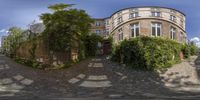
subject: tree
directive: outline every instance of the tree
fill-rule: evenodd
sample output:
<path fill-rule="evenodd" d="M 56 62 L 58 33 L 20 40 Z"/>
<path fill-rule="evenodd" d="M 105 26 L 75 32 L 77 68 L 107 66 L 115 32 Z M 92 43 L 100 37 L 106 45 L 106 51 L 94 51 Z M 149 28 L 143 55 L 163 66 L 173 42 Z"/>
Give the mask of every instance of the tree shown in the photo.
<path fill-rule="evenodd" d="M 48 9 L 52 10 L 53 11 L 61 11 L 67 9 L 65 8 L 69 8 L 73 6 L 75 4 L 67 4 L 59 3 L 61 4 L 57 4 L 49 6 Z"/>
<path fill-rule="evenodd" d="M 90 17 L 84 10 L 72 9 L 71 6 L 73 5 L 69 4 L 56 4 L 48 7 L 51 11 L 52 10 L 54 11 L 51 13 L 45 13 L 40 16 L 40 17 L 43 22 L 45 26 L 45 29 L 42 35 L 46 41 L 47 45 L 48 46 L 50 50 L 56 51 L 60 51 L 64 52 L 66 51 L 70 52 L 71 49 L 75 47 L 73 46 L 77 47 L 77 42 L 79 46 L 80 44 L 81 46 L 82 39 L 87 36 L 87 35 L 89 32 L 90 25 L 93 21 Z"/>
<path fill-rule="evenodd" d="M 7 44 L 5 45 L 10 48 L 8 48 L 9 52 L 8 50 L 9 54 L 11 54 L 15 55 L 16 51 L 16 49 L 20 44 L 22 41 L 22 36 L 23 30 L 20 28 L 16 27 L 12 27 L 9 29 L 9 33 L 7 34 L 9 34 L 6 40 Z"/>

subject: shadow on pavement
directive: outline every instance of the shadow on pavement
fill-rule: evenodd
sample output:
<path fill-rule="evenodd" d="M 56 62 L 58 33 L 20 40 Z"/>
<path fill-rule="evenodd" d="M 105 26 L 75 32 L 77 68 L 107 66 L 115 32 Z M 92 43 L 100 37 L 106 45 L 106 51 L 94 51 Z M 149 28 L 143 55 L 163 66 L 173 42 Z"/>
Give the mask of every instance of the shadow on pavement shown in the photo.
<path fill-rule="evenodd" d="M 191 75 L 186 75 L 181 73 L 181 70 L 176 70 L 181 68 L 181 66 L 190 66 L 190 64 L 186 62 L 179 64 L 174 68 L 178 69 L 165 69 L 158 72 L 148 71 L 134 70 L 130 68 L 121 66 L 106 59 L 106 57 L 100 57 L 89 60 L 82 61 L 81 63 L 67 69 L 46 71 L 42 70 L 34 69 L 17 64 L 13 62 L 7 57 L 0 57 L 0 100 L 8 98 L 15 100 L 17 98 L 26 100 L 53 99 L 79 98 L 87 99 L 92 97 L 97 98 L 102 98 L 98 100 L 118 98 L 121 99 L 157 99 L 188 99 L 188 100 L 200 98 L 198 89 L 200 84 L 194 82 L 189 79 L 194 76 Z M 197 88 L 193 90 L 190 88 L 184 88 L 191 86 Z M 196 70 L 199 76 L 199 70 Z"/>

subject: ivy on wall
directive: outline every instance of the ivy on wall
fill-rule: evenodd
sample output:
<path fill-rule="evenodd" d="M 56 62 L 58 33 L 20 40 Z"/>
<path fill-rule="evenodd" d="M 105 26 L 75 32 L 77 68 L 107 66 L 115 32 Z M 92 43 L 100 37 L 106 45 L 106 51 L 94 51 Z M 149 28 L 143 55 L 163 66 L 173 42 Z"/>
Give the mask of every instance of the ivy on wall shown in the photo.
<path fill-rule="evenodd" d="M 173 64 L 180 62 L 180 54 L 183 45 L 171 40 L 159 38 L 145 37 L 138 37 L 136 38 L 122 41 L 120 44 L 113 47 L 112 58 L 112 60 L 116 61 L 120 63 L 123 63 L 134 68 L 144 69 L 151 70 L 162 68 L 169 67 Z"/>

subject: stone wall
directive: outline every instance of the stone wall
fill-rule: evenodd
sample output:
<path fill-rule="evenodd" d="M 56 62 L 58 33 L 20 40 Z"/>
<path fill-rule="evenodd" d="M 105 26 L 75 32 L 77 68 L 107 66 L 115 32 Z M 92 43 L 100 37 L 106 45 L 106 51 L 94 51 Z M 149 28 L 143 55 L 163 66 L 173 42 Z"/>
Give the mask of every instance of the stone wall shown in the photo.
<path fill-rule="evenodd" d="M 62 64 L 68 61 L 69 61 L 69 57 L 70 53 L 66 52 L 53 52 L 48 50 L 43 41 L 44 40 L 38 39 L 34 42 L 38 45 L 37 46 L 35 50 L 35 60 L 38 60 L 36 61 L 41 62 L 45 64 L 51 64 L 55 65 Z M 30 51 L 33 45 L 33 41 L 28 41 L 30 42 L 25 42 L 21 44 L 21 45 L 16 51 L 16 56 L 20 58 L 26 59 L 30 59 L 31 57 L 31 55 L 29 51 Z M 76 49 L 72 49 L 71 56 L 71 57 L 73 60 L 78 59 L 78 50 Z"/>
<path fill-rule="evenodd" d="M 154 22 L 158 22 L 162 24 L 161 27 L 161 37 L 170 39 L 170 27 L 172 26 L 176 28 L 176 37 L 175 41 L 179 42 L 180 43 L 185 43 L 186 41 L 186 36 L 182 37 L 185 39 L 183 40 L 182 41 L 180 36 L 181 32 L 184 33 L 184 32 L 181 28 L 174 24 L 168 21 L 152 18 L 144 18 L 146 19 L 141 19 L 129 21 L 115 28 L 111 34 L 113 35 L 113 37 L 114 43 L 118 43 L 119 42 L 118 37 L 118 31 L 121 27 L 123 31 L 123 37 L 124 39 L 128 39 L 132 37 L 130 35 L 131 33 L 130 24 L 137 23 L 139 23 L 140 27 L 140 30 L 139 35 L 142 36 L 151 36 L 151 23 Z"/>

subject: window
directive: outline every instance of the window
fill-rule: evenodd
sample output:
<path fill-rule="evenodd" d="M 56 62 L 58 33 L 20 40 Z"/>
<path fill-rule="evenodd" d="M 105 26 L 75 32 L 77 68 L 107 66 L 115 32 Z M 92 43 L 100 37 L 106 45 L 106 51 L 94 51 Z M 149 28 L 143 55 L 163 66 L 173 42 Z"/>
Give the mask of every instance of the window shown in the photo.
<path fill-rule="evenodd" d="M 170 20 L 176 22 L 176 16 L 172 15 L 170 15 Z"/>
<path fill-rule="evenodd" d="M 152 12 L 152 16 L 155 17 L 160 17 L 161 15 L 161 13 L 159 12 Z"/>
<path fill-rule="evenodd" d="M 100 35 L 101 31 L 102 30 L 96 30 L 96 34 L 99 35 Z"/>
<path fill-rule="evenodd" d="M 117 21 L 119 25 L 122 21 L 123 22 L 122 16 L 121 18 L 120 16 L 117 20 Z"/>
<path fill-rule="evenodd" d="M 131 27 L 131 37 L 135 37 L 139 36 L 139 23 L 135 23 L 130 25 Z"/>
<path fill-rule="evenodd" d="M 109 20 L 106 20 L 105 23 L 107 25 L 109 25 Z"/>
<path fill-rule="evenodd" d="M 119 41 L 123 40 L 123 32 L 121 27 L 118 31 L 118 39 Z"/>
<path fill-rule="evenodd" d="M 152 36 L 158 37 L 156 36 L 161 36 L 161 23 L 154 22 L 154 24 L 153 22 L 151 26 L 152 28 Z"/>
<path fill-rule="evenodd" d="M 106 29 L 105 31 L 106 35 L 109 35 L 109 29 Z"/>
<path fill-rule="evenodd" d="M 182 18 L 180 21 L 180 25 L 183 29 L 184 27 L 184 22 Z"/>
<path fill-rule="evenodd" d="M 97 21 L 95 24 L 96 26 L 100 26 L 101 24 L 101 23 Z"/>
<path fill-rule="evenodd" d="M 171 26 L 170 33 L 170 38 L 174 40 L 176 39 L 176 28 L 172 27 Z"/>
<path fill-rule="evenodd" d="M 133 12 L 131 13 L 130 14 L 130 18 L 134 18 L 139 17 L 139 13 L 137 12 Z"/>
<path fill-rule="evenodd" d="M 183 32 L 180 32 L 179 41 L 182 42 L 183 42 L 184 38 L 183 40 L 184 37 Z"/>

